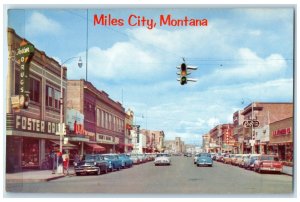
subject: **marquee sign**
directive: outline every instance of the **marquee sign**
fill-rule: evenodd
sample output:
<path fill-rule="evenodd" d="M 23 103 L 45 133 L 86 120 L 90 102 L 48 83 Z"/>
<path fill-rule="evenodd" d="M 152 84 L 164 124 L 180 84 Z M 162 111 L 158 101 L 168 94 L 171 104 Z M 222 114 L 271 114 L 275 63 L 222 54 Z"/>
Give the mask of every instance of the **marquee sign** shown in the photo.
<path fill-rule="evenodd" d="M 19 48 L 17 50 L 16 57 L 20 65 L 20 69 L 19 88 L 20 104 L 22 108 L 28 108 L 29 100 L 29 92 L 30 94 L 29 87 L 29 65 L 34 54 L 34 46 L 31 44 L 27 44 L 27 42 L 23 41 L 22 41 Z"/>

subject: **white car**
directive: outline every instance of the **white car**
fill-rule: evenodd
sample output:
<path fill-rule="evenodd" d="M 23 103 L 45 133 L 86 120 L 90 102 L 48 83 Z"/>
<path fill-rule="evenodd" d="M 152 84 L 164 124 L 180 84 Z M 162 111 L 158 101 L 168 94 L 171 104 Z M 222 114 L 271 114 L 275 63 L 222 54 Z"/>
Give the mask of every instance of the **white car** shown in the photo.
<path fill-rule="evenodd" d="M 158 155 L 157 153 L 155 160 L 154 159 L 154 164 L 155 166 L 160 165 L 171 165 L 171 161 L 169 155 L 170 154 L 163 153 L 159 153 Z"/>

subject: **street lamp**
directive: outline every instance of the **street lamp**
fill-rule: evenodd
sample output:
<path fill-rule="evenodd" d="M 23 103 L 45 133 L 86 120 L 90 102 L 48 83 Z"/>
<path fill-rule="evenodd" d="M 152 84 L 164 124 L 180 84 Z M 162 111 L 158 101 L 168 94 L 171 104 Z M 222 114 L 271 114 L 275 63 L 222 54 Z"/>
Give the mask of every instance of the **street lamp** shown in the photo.
<path fill-rule="evenodd" d="M 64 134 L 65 136 L 65 128 L 63 120 L 63 65 L 67 62 L 73 59 L 78 58 L 77 55 L 76 57 L 72 57 L 63 62 L 60 66 L 61 66 L 61 76 L 60 93 L 60 120 L 59 129 L 59 133 L 58 133 L 60 137 L 60 153 L 62 153 L 62 149 L 63 145 L 62 138 Z M 78 65 L 80 69 L 82 66 L 82 61 L 80 56 L 79 58 Z"/>

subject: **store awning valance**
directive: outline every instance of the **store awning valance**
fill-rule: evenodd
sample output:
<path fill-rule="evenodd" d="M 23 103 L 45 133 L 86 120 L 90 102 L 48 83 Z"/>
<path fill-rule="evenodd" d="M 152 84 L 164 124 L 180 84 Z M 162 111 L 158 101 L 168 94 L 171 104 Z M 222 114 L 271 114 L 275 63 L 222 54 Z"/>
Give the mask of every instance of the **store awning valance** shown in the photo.
<path fill-rule="evenodd" d="M 63 144 L 63 149 L 77 149 L 78 147 L 77 146 L 70 143 L 66 143 L 68 144 Z M 58 146 L 60 145 L 60 141 L 50 140 L 51 142 Z"/>
<path fill-rule="evenodd" d="M 94 152 L 95 151 L 101 151 L 99 152 L 103 151 L 106 151 L 105 147 L 103 147 L 97 144 L 85 143 L 86 146 L 87 144 L 87 146 L 92 148 Z"/>

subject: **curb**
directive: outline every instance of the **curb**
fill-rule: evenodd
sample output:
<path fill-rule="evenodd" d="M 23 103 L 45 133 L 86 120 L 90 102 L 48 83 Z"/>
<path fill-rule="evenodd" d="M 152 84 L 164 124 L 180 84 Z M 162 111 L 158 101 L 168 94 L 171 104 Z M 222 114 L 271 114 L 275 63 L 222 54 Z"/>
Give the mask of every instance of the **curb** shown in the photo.
<path fill-rule="evenodd" d="M 65 177 L 65 175 L 60 175 L 62 176 L 57 176 L 44 179 L 8 179 L 7 178 L 6 183 L 29 183 L 42 182 L 46 182 L 57 179 Z"/>

